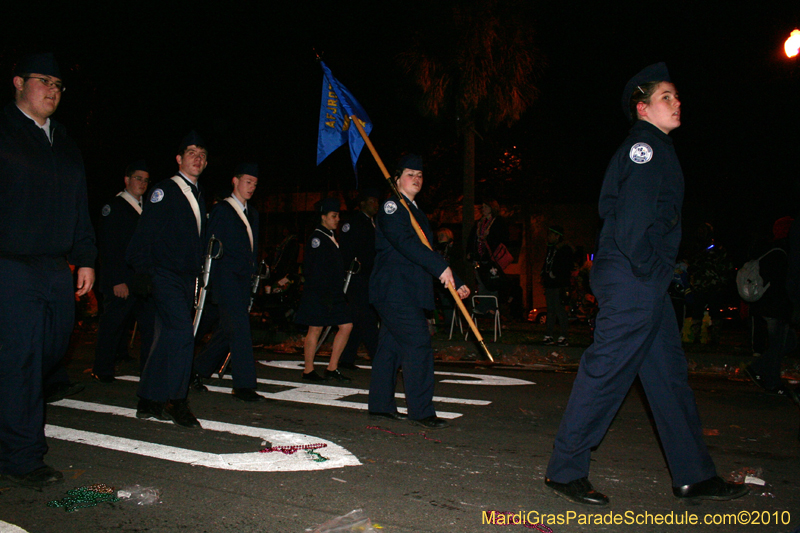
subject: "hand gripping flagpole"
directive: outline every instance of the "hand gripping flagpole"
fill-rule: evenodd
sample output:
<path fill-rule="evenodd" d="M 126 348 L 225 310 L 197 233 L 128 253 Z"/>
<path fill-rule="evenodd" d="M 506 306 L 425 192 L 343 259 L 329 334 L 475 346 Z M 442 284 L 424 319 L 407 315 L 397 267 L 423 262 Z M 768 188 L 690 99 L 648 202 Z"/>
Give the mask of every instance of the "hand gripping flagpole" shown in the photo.
<path fill-rule="evenodd" d="M 408 212 L 411 220 L 412 226 L 422 242 L 428 249 L 433 250 L 425 234 L 419 225 L 409 207 L 402 194 L 400 194 L 392 180 L 390 174 L 386 168 L 375 148 L 362 126 L 357 116 L 355 114 L 350 115 L 351 123 L 356 125 L 362 137 L 373 156 L 393 192 L 399 199 Z M 455 288 L 452 283 L 448 283 L 447 287 L 466 320 L 477 340 L 491 362 L 495 362 L 485 343 L 483 338 L 474 322 L 471 318 Z"/>

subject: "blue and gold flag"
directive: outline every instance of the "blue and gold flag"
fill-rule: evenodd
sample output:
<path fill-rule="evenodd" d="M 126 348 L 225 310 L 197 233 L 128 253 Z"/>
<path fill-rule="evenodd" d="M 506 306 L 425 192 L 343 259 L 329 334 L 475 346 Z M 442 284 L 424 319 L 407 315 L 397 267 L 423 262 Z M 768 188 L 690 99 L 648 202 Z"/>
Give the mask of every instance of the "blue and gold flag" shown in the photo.
<path fill-rule="evenodd" d="M 329 155 L 342 145 L 349 142 L 352 164 L 357 177 L 356 163 L 361 151 L 365 143 L 356 127 L 351 124 L 351 116 L 355 115 L 368 135 L 372 129 L 372 124 L 366 112 L 348 90 L 333 77 L 329 69 L 324 62 L 319 61 L 324 74 L 323 81 L 318 141 L 317 160 L 318 165 Z"/>

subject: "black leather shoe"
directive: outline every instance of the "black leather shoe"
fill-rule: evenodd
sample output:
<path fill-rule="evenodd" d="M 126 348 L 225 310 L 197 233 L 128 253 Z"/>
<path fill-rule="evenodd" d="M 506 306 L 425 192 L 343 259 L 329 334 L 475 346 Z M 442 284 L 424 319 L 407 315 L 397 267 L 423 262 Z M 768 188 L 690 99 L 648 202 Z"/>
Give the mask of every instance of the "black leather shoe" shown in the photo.
<path fill-rule="evenodd" d="M 182 400 L 171 400 L 164 405 L 164 409 L 163 411 L 165 416 L 179 426 L 192 429 L 201 428 L 200 424 L 196 417 L 192 414 L 188 406 L 188 401 L 184 399 Z"/>
<path fill-rule="evenodd" d="M 265 401 L 264 397 L 255 392 L 255 390 L 250 388 L 233 388 L 232 393 L 233 397 L 238 400 L 246 402 L 258 402 Z"/>
<path fill-rule="evenodd" d="M 597 506 L 604 506 L 608 505 L 609 501 L 608 497 L 595 490 L 587 478 L 582 478 L 574 480 L 566 484 L 555 482 L 546 477 L 544 482 L 546 486 L 553 490 L 555 494 L 571 502 L 584 505 Z"/>
<path fill-rule="evenodd" d="M 356 371 L 360 369 L 359 368 L 356 364 L 343 362 L 340 361 L 338 364 L 338 368 L 342 368 L 344 369 Z"/>
<path fill-rule="evenodd" d="M 44 466 L 24 475 L 20 475 L 6 474 L 1 477 L 15 484 L 23 487 L 35 489 L 41 491 L 44 487 L 63 482 L 63 474 L 49 466 Z"/>
<path fill-rule="evenodd" d="M 370 417 L 383 418 L 393 420 L 404 420 L 408 418 L 408 415 L 397 412 L 392 413 L 384 412 L 373 412 L 371 411 L 368 413 Z"/>
<path fill-rule="evenodd" d="M 205 392 L 209 390 L 204 384 L 199 374 L 193 372 L 189 385 L 192 390 L 199 392 Z"/>
<path fill-rule="evenodd" d="M 317 374 L 315 370 L 310 371 L 312 372 L 306 373 L 304 372 L 302 375 L 302 379 L 310 381 L 318 382 L 322 382 L 326 381 L 323 377 L 318 374 Z"/>
<path fill-rule="evenodd" d="M 352 382 L 352 379 L 342 374 L 338 369 L 334 370 L 325 370 L 323 378 L 326 382 L 331 380 L 339 382 L 344 383 Z"/>
<path fill-rule="evenodd" d="M 91 375 L 92 379 L 101 383 L 106 384 L 114 383 L 117 379 L 112 375 L 108 376 L 95 374 L 96 373 L 92 373 Z"/>
<path fill-rule="evenodd" d="M 78 393 L 85 389 L 85 385 L 81 383 L 69 382 L 63 382 L 51 386 L 46 389 L 44 393 L 46 403 L 53 403 Z"/>
<path fill-rule="evenodd" d="M 412 424 L 419 425 L 425 427 L 429 429 L 438 429 L 445 428 L 449 426 L 448 422 L 434 415 L 432 416 L 417 420 L 409 420 Z"/>
<path fill-rule="evenodd" d="M 140 419 L 146 419 L 169 420 L 164 414 L 164 402 L 155 401 L 143 398 L 140 397 L 137 408 L 136 417 Z"/>
<path fill-rule="evenodd" d="M 727 482 L 718 476 L 715 476 L 704 481 L 679 487 L 673 487 L 673 494 L 678 498 L 688 500 L 708 500 L 725 501 L 735 499 L 745 495 L 751 490 L 745 484 L 736 484 Z"/>

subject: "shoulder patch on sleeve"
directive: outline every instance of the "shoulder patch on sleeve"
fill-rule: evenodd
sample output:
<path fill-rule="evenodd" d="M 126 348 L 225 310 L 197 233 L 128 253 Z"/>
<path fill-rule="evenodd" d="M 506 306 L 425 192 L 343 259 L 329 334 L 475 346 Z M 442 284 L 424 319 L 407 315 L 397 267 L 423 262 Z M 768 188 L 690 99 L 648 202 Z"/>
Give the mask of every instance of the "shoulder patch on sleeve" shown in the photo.
<path fill-rule="evenodd" d="M 102 209 L 102 216 L 108 216 L 111 212 L 111 206 L 108 204 L 106 204 Z"/>
<path fill-rule="evenodd" d="M 164 192 L 162 189 L 158 188 L 153 191 L 150 201 L 153 203 L 157 203 L 161 201 L 164 197 Z"/>
<path fill-rule="evenodd" d="M 350 223 L 345 223 L 342 227 L 342 232 L 346 233 L 347 232 L 351 229 Z"/>
<path fill-rule="evenodd" d="M 397 209 L 397 205 L 394 201 L 390 200 L 384 204 L 384 212 L 389 215 L 395 213 Z"/>
<path fill-rule="evenodd" d="M 652 159 L 653 154 L 653 150 L 648 144 L 644 143 L 637 143 L 632 146 L 630 151 L 629 156 L 632 161 L 637 164 L 644 164 L 648 162 Z"/>
<path fill-rule="evenodd" d="M 317 248 L 320 246 L 321 242 L 319 238 L 315 237 L 313 239 L 312 237 L 311 246 L 313 248 Z"/>

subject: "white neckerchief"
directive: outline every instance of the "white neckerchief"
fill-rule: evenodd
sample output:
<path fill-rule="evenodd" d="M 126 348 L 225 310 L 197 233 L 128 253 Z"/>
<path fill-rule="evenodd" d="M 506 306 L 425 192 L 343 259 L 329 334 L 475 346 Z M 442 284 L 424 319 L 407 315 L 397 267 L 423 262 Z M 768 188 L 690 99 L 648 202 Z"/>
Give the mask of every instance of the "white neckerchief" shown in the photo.
<path fill-rule="evenodd" d="M 137 212 L 140 216 L 142 213 L 142 207 L 138 201 L 126 190 L 124 190 L 116 195 L 121 197 L 131 205 Z"/>
<path fill-rule="evenodd" d="M 224 200 L 232 206 L 239 217 L 245 224 L 250 242 L 251 252 L 253 251 L 254 242 L 252 230 L 249 222 L 245 214 L 241 203 L 235 197 L 231 196 L 226 198 Z"/>
<path fill-rule="evenodd" d="M 315 231 L 318 231 L 323 234 L 330 239 L 337 248 L 339 248 L 339 244 L 338 243 L 333 235 L 330 235 L 324 231 L 318 228 L 315 228 Z"/>
<path fill-rule="evenodd" d="M 177 175 L 171 178 L 180 188 L 190 205 L 195 216 L 198 230 L 198 235 L 201 235 L 201 221 L 199 205 L 193 193 L 190 185 L 186 182 L 184 178 L 179 175 Z"/>

